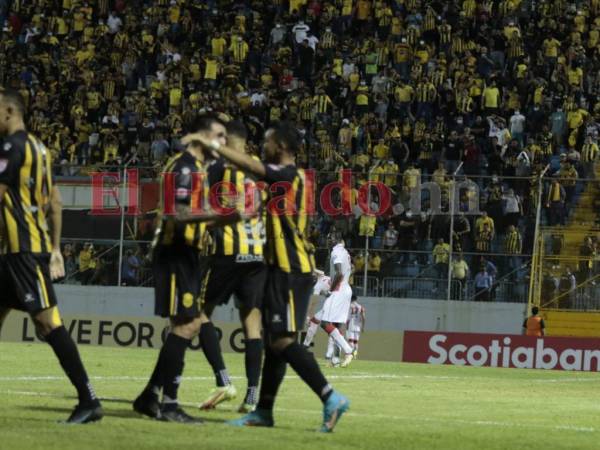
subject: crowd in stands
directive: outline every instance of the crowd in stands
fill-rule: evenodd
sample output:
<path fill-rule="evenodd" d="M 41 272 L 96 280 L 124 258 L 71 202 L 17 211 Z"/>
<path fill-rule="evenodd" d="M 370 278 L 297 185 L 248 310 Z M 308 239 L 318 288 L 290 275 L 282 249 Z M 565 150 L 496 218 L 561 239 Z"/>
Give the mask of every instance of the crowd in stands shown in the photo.
<path fill-rule="evenodd" d="M 489 282 L 490 263 L 503 275 L 519 277 L 520 254 L 531 254 L 536 206 L 541 198 L 546 223 L 564 225 L 585 179 L 594 177 L 600 127 L 600 1 L 468 0 L 461 1 L 387 0 L 273 0 L 269 1 L 231 0 L 0 0 L 0 23 L 5 20 L 0 43 L 0 82 L 18 88 L 27 101 L 30 128 L 45 140 L 57 163 L 57 175 L 70 176 L 125 164 L 150 168 L 146 175 L 153 176 L 168 156 L 182 149 L 179 139 L 189 120 L 200 111 L 213 111 L 229 117 L 243 118 L 250 133 L 249 149 L 257 154 L 264 129 L 277 120 L 293 121 L 305 142 L 297 163 L 320 171 L 319 183 L 337 180 L 339 168 L 352 169 L 354 189 L 370 180 L 384 183 L 392 193 L 391 206 L 374 218 L 359 211 L 351 216 L 321 216 L 311 228 L 316 245 L 323 247 L 330 232 L 343 233 L 349 247 L 359 248 L 370 238 L 369 272 L 397 274 L 394 267 L 431 265 L 440 276 L 449 266 L 455 279 L 473 278 L 483 289 Z M 430 213 L 426 197 L 424 211 L 415 213 L 407 207 L 412 189 L 427 180 L 440 185 L 442 214 Z M 476 187 L 462 188 L 450 238 L 449 191 L 471 180 Z M 540 194 L 537 177 L 549 164 L 548 178 Z M 375 210 L 382 206 L 377 190 L 368 197 Z M 473 200 L 484 214 L 470 215 Z M 450 239 L 457 259 L 449 261 Z"/>

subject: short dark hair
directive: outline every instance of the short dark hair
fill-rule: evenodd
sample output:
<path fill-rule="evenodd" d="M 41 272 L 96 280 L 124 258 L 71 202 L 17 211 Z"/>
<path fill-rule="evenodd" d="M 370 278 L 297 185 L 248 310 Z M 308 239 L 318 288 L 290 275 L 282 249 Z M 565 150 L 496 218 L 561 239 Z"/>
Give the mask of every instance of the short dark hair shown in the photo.
<path fill-rule="evenodd" d="M 533 306 L 531 311 L 533 315 L 537 315 L 539 312 L 539 308 L 537 306 Z"/>
<path fill-rule="evenodd" d="M 354 294 L 352 294 L 351 299 L 351 301 L 357 301 L 357 296 Z"/>
<path fill-rule="evenodd" d="M 209 131 L 214 123 L 222 125 L 225 127 L 226 125 L 217 115 L 211 114 L 199 114 L 190 121 L 185 128 L 187 128 L 186 132 L 192 133 L 204 131 Z"/>
<path fill-rule="evenodd" d="M 26 113 L 25 102 L 23 96 L 17 90 L 10 88 L 0 89 L 0 97 L 6 102 L 13 106 L 17 113 L 24 117 Z"/>
<path fill-rule="evenodd" d="M 243 122 L 238 120 L 227 122 L 226 127 L 228 136 L 235 136 L 244 140 L 246 140 L 248 135 L 246 127 Z"/>
<path fill-rule="evenodd" d="M 301 144 L 298 131 L 293 124 L 284 121 L 282 122 L 278 122 L 270 127 L 273 139 L 280 145 L 285 146 L 288 153 L 295 155 L 298 153 Z"/>

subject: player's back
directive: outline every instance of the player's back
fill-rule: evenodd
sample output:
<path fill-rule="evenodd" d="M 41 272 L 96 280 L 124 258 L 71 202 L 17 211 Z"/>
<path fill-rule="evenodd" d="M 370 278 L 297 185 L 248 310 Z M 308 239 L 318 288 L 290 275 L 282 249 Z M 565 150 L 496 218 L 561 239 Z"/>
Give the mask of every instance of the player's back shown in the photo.
<path fill-rule="evenodd" d="M 341 267 L 341 272 L 343 276 L 343 283 L 348 283 L 351 275 L 352 269 L 351 258 L 348 252 L 342 244 L 337 244 L 332 250 L 330 257 L 330 276 L 333 277 L 335 273 L 335 265 L 340 263 Z"/>
<path fill-rule="evenodd" d="M 223 195 L 221 207 L 238 210 L 241 214 L 247 209 L 258 212 L 257 216 L 221 227 L 216 227 L 211 231 L 212 243 L 211 254 L 223 256 L 231 256 L 235 255 L 237 259 L 243 262 L 256 261 L 263 261 L 264 249 L 266 241 L 265 224 L 265 212 L 263 206 L 267 198 L 267 193 L 262 190 L 257 189 L 255 181 L 249 177 L 241 170 L 229 165 L 225 164 L 223 160 L 217 160 L 208 166 L 207 170 L 211 189 L 219 188 L 218 193 Z M 228 195 L 235 193 L 235 200 L 229 201 Z"/>
<path fill-rule="evenodd" d="M 52 248 L 46 216 L 53 186 L 51 154 L 42 142 L 32 134 L 23 130 L 6 137 L 3 142 L 0 151 L 0 183 L 9 186 L 2 202 L 2 213 L 6 229 L 6 253 L 50 253 Z"/>
<path fill-rule="evenodd" d="M 175 219 L 175 209 L 177 204 L 189 207 L 193 210 L 203 207 L 206 203 L 208 196 L 208 185 L 206 174 L 203 166 L 191 153 L 184 151 L 171 158 L 164 167 L 161 177 L 159 213 L 153 246 L 187 246 L 202 250 L 204 246 L 204 236 L 206 229 L 205 223 L 178 223 Z"/>

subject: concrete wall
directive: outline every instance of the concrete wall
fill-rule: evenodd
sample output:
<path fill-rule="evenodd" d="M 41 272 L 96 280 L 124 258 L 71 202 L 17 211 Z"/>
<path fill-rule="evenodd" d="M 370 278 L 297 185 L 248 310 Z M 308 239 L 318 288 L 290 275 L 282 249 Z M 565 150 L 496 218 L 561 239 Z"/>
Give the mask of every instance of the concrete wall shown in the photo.
<path fill-rule="evenodd" d="M 526 307 L 524 304 L 498 303 L 482 303 L 435 300 L 362 297 L 358 301 L 365 306 L 367 311 L 366 330 L 389 331 L 417 330 L 428 331 L 441 331 L 519 334 Z M 149 288 L 131 288 L 57 285 L 56 289 L 62 314 L 75 315 L 144 317 L 152 317 L 154 307 L 153 290 Z M 238 318 L 237 311 L 229 304 L 216 310 L 214 320 L 224 322 L 236 322 Z"/>
<path fill-rule="evenodd" d="M 487 304 L 466 302 L 365 297 L 358 300 L 367 308 L 367 318 L 366 331 L 361 335 L 359 352 L 361 359 L 396 361 L 402 361 L 403 330 L 472 332 L 489 333 L 518 334 L 525 312 L 525 304 Z M 78 344 L 158 348 L 161 344 L 161 338 L 168 324 L 167 320 L 154 317 L 153 289 L 147 288 L 130 288 L 57 285 L 56 289 L 62 318 L 68 331 Z M 221 345 L 225 352 L 243 351 L 242 336 L 237 311 L 233 306 L 227 305 L 216 310 L 213 319 L 222 334 Z M 23 313 L 12 313 L 2 328 L 2 340 L 17 342 L 36 342 L 40 341 L 29 318 Z M 314 342 L 315 354 L 323 357 L 327 344 L 327 334 L 319 332 Z M 198 342 L 193 342 L 195 349 L 199 348 Z"/>

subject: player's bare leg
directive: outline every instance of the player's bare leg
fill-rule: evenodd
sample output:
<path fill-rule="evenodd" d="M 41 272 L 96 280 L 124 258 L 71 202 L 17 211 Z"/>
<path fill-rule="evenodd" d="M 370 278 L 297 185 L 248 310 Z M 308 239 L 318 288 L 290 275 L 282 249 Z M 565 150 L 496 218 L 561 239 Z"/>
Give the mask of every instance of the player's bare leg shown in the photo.
<path fill-rule="evenodd" d="M 79 403 L 65 423 L 81 424 L 100 420 L 103 416 L 103 411 L 90 382 L 80 357 L 77 347 L 62 323 L 57 306 L 43 310 L 32 317 L 38 332 L 42 335 L 53 350 L 67 376 L 77 391 Z"/>
<path fill-rule="evenodd" d="M 253 308 L 249 310 L 245 309 L 240 310 L 240 318 L 244 328 L 245 338 L 245 366 L 247 381 L 247 391 L 243 402 L 237 412 L 246 413 L 254 410 L 258 401 L 258 390 L 262 363 L 263 341 L 261 334 L 262 330 L 262 314 L 258 308 Z"/>
<path fill-rule="evenodd" d="M 205 410 L 214 409 L 218 404 L 235 398 L 238 393 L 232 384 L 223 358 L 218 335 L 210 318 L 214 310 L 214 305 L 205 304 L 202 312 L 200 318 L 202 325 L 199 333 L 200 341 L 204 354 L 214 373 L 216 382 L 216 388 L 211 392 L 206 400 L 201 404 L 200 409 Z"/>

